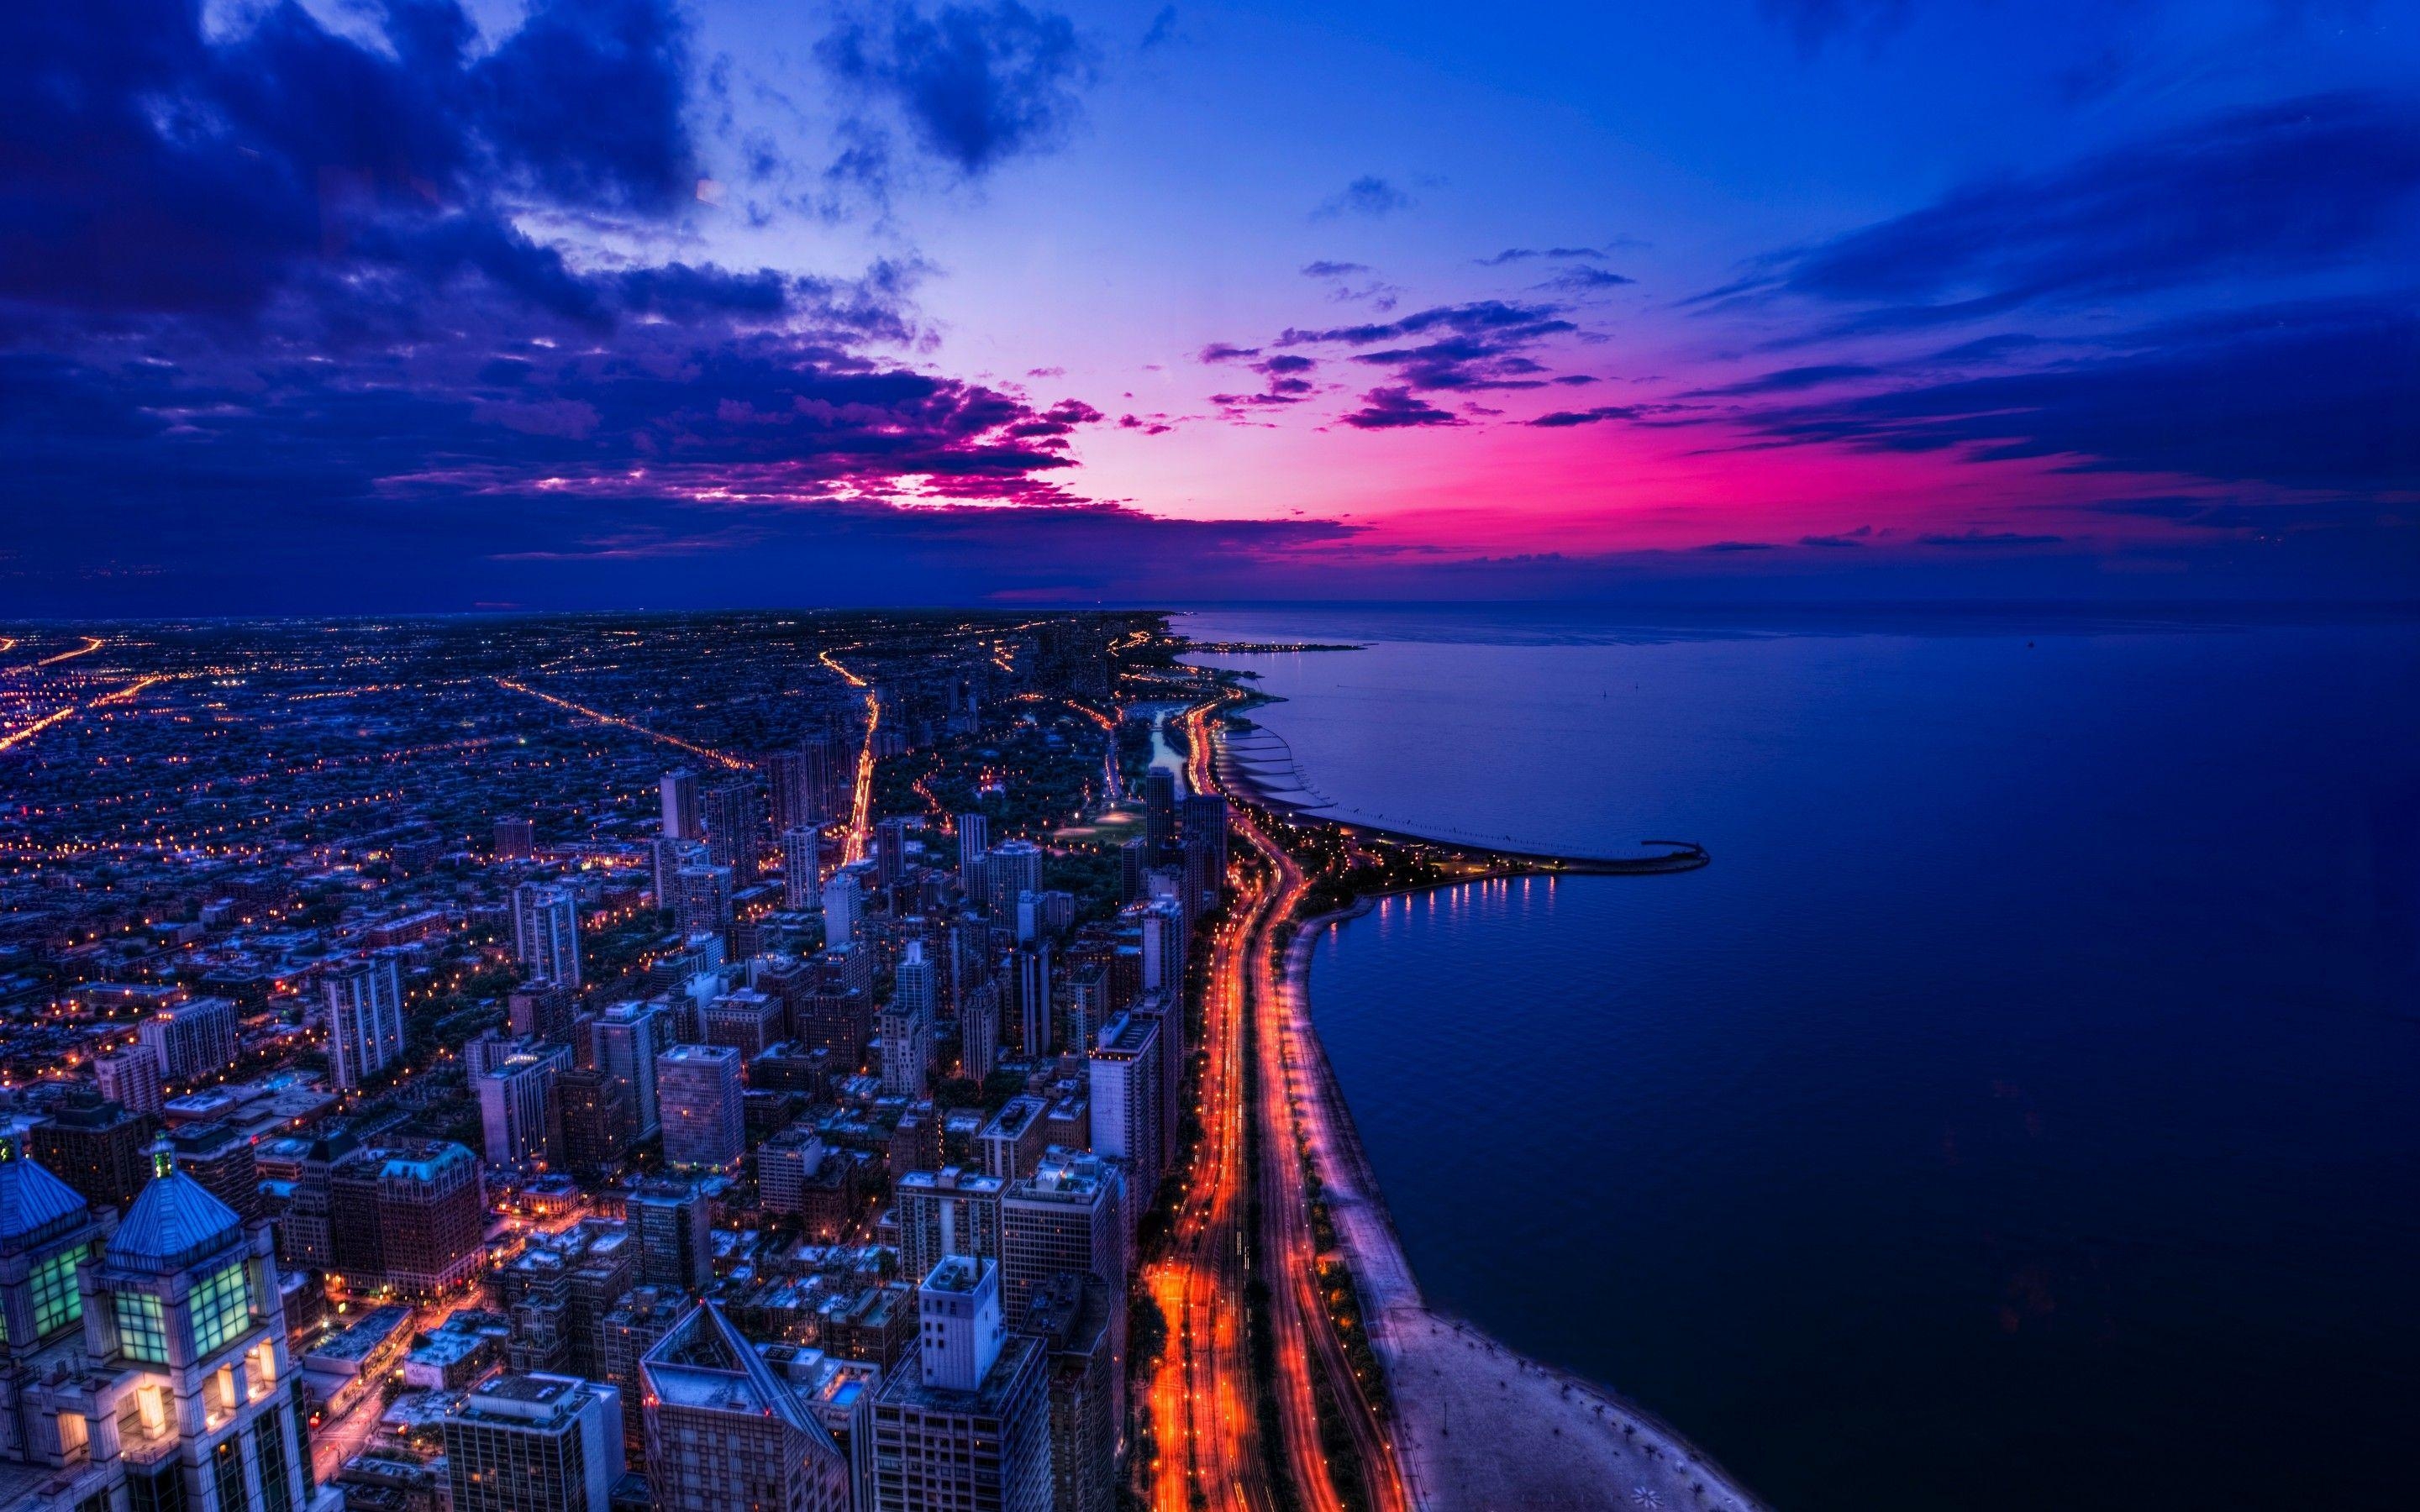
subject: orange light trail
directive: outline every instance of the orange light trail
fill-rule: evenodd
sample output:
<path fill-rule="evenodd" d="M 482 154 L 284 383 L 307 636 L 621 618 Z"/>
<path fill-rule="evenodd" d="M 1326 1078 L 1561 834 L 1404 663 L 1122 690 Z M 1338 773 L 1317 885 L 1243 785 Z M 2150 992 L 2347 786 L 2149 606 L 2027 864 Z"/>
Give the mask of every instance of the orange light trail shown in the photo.
<path fill-rule="evenodd" d="M 497 686 L 530 696 L 601 723 L 619 728 L 665 743 L 732 769 L 744 770 L 750 765 L 745 761 L 681 738 L 654 730 L 628 719 L 568 701 L 510 679 L 495 678 Z"/>
<path fill-rule="evenodd" d="M 74 650 L 63 653 L 39 660 L 32 665 L 38 667 L 52 665 L 86 655 L 101 648 L 105 643 L 101 638 L 85 637 L 84 645 Z"/>
<path fill-rule="evenodd" d="M 879 699 L 870 690 L 865 699 L 867 717 L 865 734 L 859 758 L 848 827 L 844 835 L 843 864 L 851 864 L 864 857 L 868 841 L 875 761 L 875 740 L 880 714 Z M 868 680 L 849 671 L 828 651 L 819 654 L 819 660 L 852 687 L 871 688 Z"/>
<path fill-rule="evenodd" d="M 44 729 L 77 713 L 80 705 L 68 705 L 0 737 L 0 749 L 5 749 L 30 738 Z"/>

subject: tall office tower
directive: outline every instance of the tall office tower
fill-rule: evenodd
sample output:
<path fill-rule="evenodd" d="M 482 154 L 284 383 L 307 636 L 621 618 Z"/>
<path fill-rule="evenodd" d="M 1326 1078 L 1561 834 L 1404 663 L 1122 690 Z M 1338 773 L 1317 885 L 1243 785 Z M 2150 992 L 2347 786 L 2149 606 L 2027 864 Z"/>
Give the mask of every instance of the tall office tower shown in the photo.
<path fill-rule="evenodd" d="M 1160 1084 L 1158 1106 L 1159 1170 L 1173 1169 L 1183 1102 L 1182 1083 L 1188 1054 L 1181 995 L 1171 991 L 1142 994 L 1126 1010 L 1135 1018 L 1152 1020 L 1157 1024 Z"/>
<path fill-rule="evenodd" d="M 252 1139 L 232 1122 L 215 1120 L 184 1125 L 166 1134 L 177 1167 L 230 1208 L 247 1224 L 262 1215 L 258 1164 Z"/>
<path fill-rule="evenodd" d="M 874 846 L 876 886 L 887 894 L 898 887 L 906 874 L 908 834 L 914 821 L 905 816 L 892 816 L 878 821 L 875 827 Z"/>
<path fill-rule="evenodd" d="M 1017 947 L 1008 959 L 1005 974 L 1010 991 L 1011 1022 L 1016 1030 L 1017 1054 L 1027 1060 L 1038 1059 L 1054 1052 L 1052 1008 L 1052 950 L 1047 940 Z"/>
<path fill-rule="evenodd" d="M 676 933 L 685 938 L 698 934 L 723 935 L 733 921 L 736 872 L 728 865 L 683 866 L 675 875 L 672 901 Z"/>
<path fill-rule="evenodd" d="M 729 1047 L 689 1043 L 673 1045 L 658 1056 L 655 1069 L 664 1162 L 675 1168 L 721 1170 L 736 1166 L 745 1149 L 740 1056 Z"/>
<path fill-rule="evenodd" d="M 970 900 L 980 903 L 983 900 L 984 858 L 989 841 L 987 816 L 980 812 L 968 812 L 956 815 L 960 883 Z"/>
<path fill-rule="evenodd" d="M 1094 1148 L 1099 1155 L 1126 1161 L 1135 1203 L 1147 1208 L 1160 1176 L 1162 1066 L 1159 1020 L 1150 1016 L 1123 1012 L 1104 1027 L 1089 1057 L 1089 1076 Z"/>
<path fill-rule="evenodd" d="M 1188 834 L 1182 842 L 1180 871 L 1183 880 L 1182 903 L 1188 916 L 1197 917 L 1217 905 L 1222 885 L 1218 854 L 1212 845 Z"/>
<path fill-rule="evenodd" d="M 551 1374 L 505 1374 L 482 1381 L 440 1420 L 452 1512 L 610 1512 L 613 1487 L 625 1471 L 620 1396 L 613 1386 Z"/>
<path fill-rule="evenodd" d="M 1095 959 L 1071 968 L 1066 975 L 1066 1044 L 1087 1050 L 1109 1017 L 1108 964 Z"/>
<path fill-rule="evenodd" d="M 903 1276 L 928 1271 L 948 1255 L 972 1256 L 994 1260 L 1001 1256 L 1001 1198 L 1007 1183 L 978 1170 L 953 1165 L 938 1170 L 909 1170 L 893 1178 L 893 1209 Z"/>
<path fill-rule="evenodd" d="M 1036 1291 L 1019 1331 L 1039 1338 L 1047 1352 L 1053 1512 L 1108 1512 L 1117 1504 L 1117 1465 L 1125 1412 L 1124 1329 L 1118 1291 L 1094 1277 L 1061 1272 Z"/>
<path fill-rule="evenodd" d="M 500 860 L 525 859 L 534 852 L 534 823 L 527 818 L 508 817 L 497 820 L 493 826 L 492 847 L 495 857 Z"/>
<path fill-rule="evenodd" d="M 990 848 L 985 855 L 985 899 L 997 918 L 1013 909 L 1020 893 L 1041 891 L 1042 857 L 1041 848 L 1032 841 L 1010 840 Z"/>
<path fill-rule="evenodd" d="M 571 1064 L 568 1047 L 520 1048 L 490 1063 L 472 1078 L 480 1111 L 486 1156 L 490 1163 L 506 1165 L 538 1164 L 552 1158 L 559 1142 L 559 1108 L 556 1077 Z"/>
<path fill-rule="evenodd" d="M 1067 1271 L 1096 1278 L 1121 1293 L 1125 1283 L 1124 1190 L 1117 1165 L 1095 1155 L 1053 1147 L 1047 1151 L 1031 1175 L 1010 1182 L 1001 1197 L 1001 1267 L 1005 1312 L 1013 1327 L 1026 1328 L 1030 1302 L 1052 1276 Z"/>
<path fill-rule="evenodd" d="M 329 1051 L 332 1078 L 339 1089 L 355 1090 L 401 1058 L 404 1048 L 402 1008 L 403 988 L 398 957 L 383 951 L 339 970 L 326 980 Z"/>
<path fill-rule="evenodd" d="M 808 749 L 803 747 L 768 752 L 760 763 L 766 778 L 772 822 L 777 832 L 796 827 L 814 827 L 829 816 L 824 809 L 820 781 Z"/>
<path fill-rule="evenodd" d="M 599 1068 L 576 1068 L 560 1071 L 555 1078 L 562 1142 L 560 1151 L 562 1164 L 574 1171 L 593 1173 L 617 1161 L 624 1152 L 623 1137 L 628 1119 L 623 1086 Z"/>
<path fill-rule="evenodd" d="M 236 1004 L 225 998 L 203 997 L 165 1008 L 138 1025 L 138 1041 L 159 1060 L 163 1082 L 172 1086 L 184 1086 L 228 1070 L 238 1057 Z"/>
<path fill-rule="evenodd" d="M 1183 800 L 1182 829 L 1187 844 L 1203 846 L 1209 853 L 1208 867 L 1218 887 L 1223 887 L 1229 861 L 1228 842 L 1231 824 L 1228 801 L 1221 794 L 1194 794 Z M 1215 905 L 1215 895 L 1204 901 Z"/>
<path fill-rule="evenodd" d="M 713 1253 L 708 1198 L 693 1184 L 684 1180 L 661 1178 L 644 1181 L 628 1197 L 628 1224 L 639 1251 L 634 1280 L 642 1285 L 700 1292 L 713 1282 Z"/>
<path fill-rule="evenodd" d="M 656 1512 L 851 1512 L 850 1461 L 794 1388 L 781 1379 L 712 1303 L 696 1306 L 641 1359 L 650 1488 Z"/>
<path fill-rule="evenodd" d="M 780 833 L 783 864 L 784 906 L 796 911 L 816 907 L 823 885 L 822 867 L 822 836 L 819 829 L 807 824 L 785 828 Z"/>
<path fill-rule="evenodd" d="M 1145 839 L 1152 866 L 1160 865 L 1172 852 L 1176 840 L 1177 788 L 1176 774 L 1165 766 L 1154 766 L 1146 772 L 1144 788 L 1145 807 Z"/>
<path fill-rule="evenodd" d="M 538 981 L 577 988 L 582 982 L 577 902 L 569 888 L 530 881 L 516 887 L 514 894 L 515 959 Z"/>
<path fill-rule="evenodd" d="M 1183 904 L 1172 899 L 1158 899 L 1125 909 L 1121 919 L 1139 928 L 1142 967 L 1141 987 L 1144 992 L 1179 990 L 1183 984 L 1188 934 Z"/>
<path fill-rule="evenodd" d="M 923 940 L 908 941 L 904 957 L 893 973 L 895 996 L 930 1025 L 939 1011 L 939 976 L 937 964 L 927 957 Z"/>
<path fill-rule="evenodd" d="M 153 1155 L 154 1174 L 105 1244 L 79 1202 L 38 1165 L 18 1158 L 0 1178 L 0 1209 L 9 1215 L 0 1240 L 9 1327 L 13 1404 L 0 1458 L 45 1465 L 47 1476 L 68 1475 L 54 1499 L 38 1487 L 30 1505 L 47 1508 L 131 1506 L 141 1512 L 175 1507 L 189 1512 L 331 1512 L 342 1500 L 333 1489 L 315 1488 L 295 1412 L 299 1402 L 269 1229 L 250 1226 L 181 1171 L 163 1148 Z M 87 1349 L 78 1368 L 39 1376 L 16 1362 L 80 1323 Z M 90 1452 L 63 1462 L 63 1446 L 88 1447 Z"/>
<path fill-rule="evenodd" d="M 150 1124 L 145 1117 L 87 1091 L 54 1107 L 49 1119 L 29 1130 L 28 1149 L 42 1167 L 65 1182 L 97 1210 L 115 1210 L 134 1198 L 150 1178 Z"/>
<path fill-rule="evenodd" d="M 927 1096 L 926 1063 L 929 1057 L 929 1020 L 914 1011 L 912 1007 L 894 997 L 878 1015 L 876 1028 L 880 1041 L 881 1085 L 884 1094 L 916 1101 Z"/>
<path fill-rule="evenodd" d="M 701 812 L 699 779 L 694 771 L 683 768 L 664 774 L 660 780 L 661 833 L 665 839 L 697 841 L 704 839 L 705 829 Z"/>
<path fill-rule="evenodd" d="M 855 939 L 863 917 L 863 899 L 857 874 L 840 871 L 827 881 L 821 890 L 826 946 L 840 946 Z"/>
<path fill-rule="evenodd" d="M 163 1112 L 164 1095 L 159 1059 L 147 1049 L 138 1043 L 118 1052 L 96 1057 L 93 1062 L 100 1091 L 106 1098 L 137 1114 L 158 1118 Z"/>
<path fill-rule="evenodd" d="M 1147 877 L 1151 868 L 1148 840 L 1139 837 L 1123 842 L 1119 848 L 1120 874 L 1120 906 L 1129 905 L 1146 897 L 1148 888 Z"/>
<path fill-rule="evenodd" d="M 876 1396 L 874 1412 L 876 1496 L 883 1512 L 954 1512 L 967 1508 L 996 1508 L 1002 1512 L 1045 1512 L 1051 1504 L 1051 1444 L 1045 1347 L 1035 1338 L 1006 1334 L 1001 1316 L 996 1266 L 988 1261 L 953 1255 L 927 1273 L 918 1289 L 919 1346 L 917 1368 L 890 1374 Z"/>
<path fill-rule="evenodd" d="M 960 995 L 959 1013 L 962 1076 L 980 1082 L 990 1075 L 997 1063 L 1000 1028 L 1000 995 L 996 982 L 985 981 Z"/>
<path fill-rule="evenodd" d="M 621 1086 L 628 1121 L 621 1141 L 626 1148 L 654 1135 L 660 1126 L 657 1083 L 657 1058 L 671 1042 L 669 1013 L 659 1004 L 624 1001 L 608 1007 L 593 1027 L 597 1067 Z"/>
<path fill-rule="evenodd" d="M 712 864 L 731 868 L 737 886 L 752 885 L 757 875 L 763 837 L 761 805 L 754 784 L 745 779 L 722 782 L 706 791 L 701 797 L 701 808 Z"/>
<path fill-rule="evenodd" d="M 672 908 L 677 875 L 682 867 L 710 865 L 709 850 L 702 841 L 659 837 L 649 842 L 650 884 L 658 908 Z"/>

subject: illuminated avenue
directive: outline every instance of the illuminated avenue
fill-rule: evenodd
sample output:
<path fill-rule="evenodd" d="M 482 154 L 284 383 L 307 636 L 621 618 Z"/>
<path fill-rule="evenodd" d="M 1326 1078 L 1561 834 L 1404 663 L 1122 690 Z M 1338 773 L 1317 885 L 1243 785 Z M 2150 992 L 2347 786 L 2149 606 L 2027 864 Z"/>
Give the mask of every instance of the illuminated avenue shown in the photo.
<path fill-rule="evenodd" d="M 1408 1509 L 1386 1368 L 1358 1313 L 1354 1263 L 1321 1199 L 1342 1108 L 1324 1102 L 1287 960 L 1296 922 L 1358 896 L 1540 866 L 1304 820 L 1221 784 L 1220 727 L 1246 687 L 1189 665 L 1161 616 L 855 613 L 121 625 L 95 634 L 11 626 L 19 664 L 0 695 L 0 1151 L 45 1194 L 103 1222 L 189 1202 L 271 1261 L 280 1352 L 255 1365 L 308 1438 L 316 1498 L 411 1512 L 527 1401 L 618 1455 L 613 1506 L 665 1500 L 687 1461 L 655 1458 L 692 1412 L 740 1399 L 787 1424 L 835 1508 L 939 1504 L 919 1456 L 975 1423 L 1004 1446 L 946 1489 L 1003 1506 Z M 20 1355 L 142 1372 L 119 1335 L 59 1324 Z M 124 1445 L 70 1481 L 134 1484 Z"/>

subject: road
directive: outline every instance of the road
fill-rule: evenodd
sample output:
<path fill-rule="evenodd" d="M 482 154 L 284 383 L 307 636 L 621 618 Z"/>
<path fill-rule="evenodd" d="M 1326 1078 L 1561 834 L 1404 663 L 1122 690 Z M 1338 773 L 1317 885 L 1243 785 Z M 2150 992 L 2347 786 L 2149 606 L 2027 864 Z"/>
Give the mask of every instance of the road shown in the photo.
<path fill-rule="evenodd" d="M 1349 1364 L 1319 1315 L 1315 1247 L 1296 1148 L 1289 1084 L 1294 1057 L 1282 1026 L 1282 963 L 1275 948 L 1275 931 L 1297 907 L 1309 885 L 1298 866 L 1237 807 L 1233 813 L 1241 858 L 1227 920 L 1214 938 L 1204 1011 L 1205 1067 L 1199 1090 L 1202 1131 L 1168 1253 L 1143 1278 L 1170 1324 L 1170 1337 L 1147 1399 L 1158 1457 L 1145 1471 L 1153 1505 L 1171 1511 L 1197 1506 L 1301 1507 L 1316 1512 L 1342 1512 L 1320 1438 L 1313 1381 L 1321 1378 L 1362 1446 L 1362 1504 L 1384 1512 L 1409 1506 L 1384 1436 L 1355 1391 Z M 1261 1317 L 1271 1336 L 1279 1444 L 1262 1444 L 1252 1352 L 1244 1326 L 1254 1237 L 1268 1290 Z M 1210 763 L 1209 704 L 1186 713 L 1188 778 L 1197 791 L 1218 791 Z M 1280 1498 L 1271 1473 L 1279 1464 L 1291 1495 Z M 1258 1094 L 1247 1097 L 1249 1056 Z M 1258 1234 L 1246 1233 L 1257 1211 Z"/>

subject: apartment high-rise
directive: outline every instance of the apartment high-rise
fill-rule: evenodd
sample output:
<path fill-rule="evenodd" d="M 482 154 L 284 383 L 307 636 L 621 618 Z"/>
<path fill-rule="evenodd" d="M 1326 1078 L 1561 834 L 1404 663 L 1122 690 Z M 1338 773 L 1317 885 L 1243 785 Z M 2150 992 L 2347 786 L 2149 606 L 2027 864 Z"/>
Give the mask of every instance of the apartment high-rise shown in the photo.
<path fill-rule="evenodd" d="M 513 907 L 516 959 L 537 981 L 576 988 L 582 982 L 577 899 L 568 888 L 538 882 L 525 882 L 515 888 Z"/>
<path fill-rule="evenodd" d="M 116 1052 L 95 1057 L 93 1064 L 101 1095 L 137 1114 L 157 1117 L 163 1111 L 164 1093 L 159 1059 L 149 1049 L 138 1043 Z"/>
<path fill-rule="evenodd" d="M 1177 836 L 1177 776 L 1171 768 L 1155 765 L 1146 773 L 1144 785 L 1146 845 L 1153 867 L 1161 864 L 1174 849 Z"/>
<path fill-rule="evenodd" d="M 763 839 L 763 807 L 753 782 L 741 779 L 720 783 L 702 794 L 701 804 L 710 857 L 714 865 L 730 868 L 737 886 L 745 887 L 757 879 Z"/>
<path fill-rule="evenodd" d="M 701 934 L 723 936 L 734 919 L 735 869 L 726 864 L 683 866 L 675 875 L 672 886 L 671 905 L 675 915 L 675 932 L 685 939 Z"/>
<path fill-rule="evenodd" d="M 668 840 L 702 841 L 705 833 L 700 809 L 698 777 L 693 771 L 684 768 L 666 773 L 660 779 L 661 834 Z"/>
<path fill-rule="evenodd" d="M 339 1088 L 356 1090 L 401 1058 L 404 1051 L 403 988 L 399 958 L 393 952 L 381 951 L 332 974 L 326 980 L 327 1039 L 332 1079 Z"/>
<path fill-rule="evenodd" d="M 939 1170 L 910 1170 L 894 1178 L 893 1209 L 903 1275 L 917 1275 L 928 1272 L 945 1257 L 954 1255 L 996 1260 L 1001 1257 L 1001 1201 L 1007 1183 L 985 1173 L 952 1165 Z"/>
<path fill-rule="evenodd" d="M 115 1210 L 133 1199 L 149 1179 L 151 1163 L 147 1153 L 151 1143 L 148 1119 L 116 1103 L 86 1092 L 54 1107 L 49 1118 L 30 1130 L 30 1151 L 42 1166 L 69 1185 L 97 1210 Z"/>
<path fill-rule="evenodd" d="M 530 1042 L 510 1052 L 471 1077 L 480 1110 L 486 1157 L 490 1163 L 508 1165 L 542 1164 L 555 1156 L 560 1140 L 560 1109 L 556 1081 L 559 1072 L 570 1068 L 569 1048 Z"/>
<path fill-rule="evenodd" d="M 610 1512 L 613 1488 L 625 1468 L 620 1394 L 611 1385 L 551 1374 L 506 1374 L 481 1382 L 440 1420 L 452 1512 Z"/>
<path fill-rule="evenodd" d="M 850 1461 L 797 1390 L 779 1377 L 713 1304 L 701 1304 L 653 1345 L 638 1364 L 644 1389 L 649 1481 L 657 1512 L 851 1512 Z"/>
<path fill-rule="evenodd" d="M 670 1014 L 660 1004 L 631 1001 L 609 1006 L 593 1027 L 596 1065 L 622 1087 L 627 1129 L 622 1141 L 626 1147 L 655 1135 L 660 1126 L 657 1081 L 657 1058 L 671 1042 Z"/>
<path fill-rule="evenodd" d="M 1029 841 L 1010 840 L 989 848 L 985 856 L 985 900 L 996 917 L 1011 917 L 1020 893 L 1040 891 L 1042 887 L 1042 853 L 1039 846 Z"/>
<path fill-rule="evenodd" d="M 887 893 L 900 885 L 906 873 L 908 835 L 915 822 L 904 815 L 882 818 L 876 825 L 874 842 L 876 886 Z"/>
<path fill-rule="evenodd" d="M 1122 1294 L 1126 1275 L 1122 1181 L 1116 1165 L 1093 1155 L 1053 1148 L 1047 1152 L 1032 1175 L 1011 1182 L 1001 1197 L 1001 1264 L 1004 1307 L 1012 1327 L 1024 1328 L 1032 1300 L 1052 1276 L 1067 1272 L 1095 1277 Z"/>
<path fill-rule="evenodd" d="M 1147 1206 L 1156 1189 L 1161 1170 L 1161 1092 L 1162 1081 L 1160 1025 L 1156 1017 L 1123 1012 L 1103 1028 L 1088 1058 L 1094 1148 L 1098 1154 L 1126 1162 L 1135 1203 Z"/>
<path fill-rule="evenodd" d="M 984 896 L 984 859 L 989 841 L 987 816 L 980 812 L 965 812 L 955 816 L 960 883 L 971 901 L 982 903 Z"/>
<path fill-rule="evenodd" d="M 784 906 L 794 910 L 809 910 L 818 904 L 823 885 L 822 869 L 822 836 L 819 828 L 810 825 L 797 825 L 780 831 L 783 864 Z"/>
<path fill-rule="evenodd" d="M 745 1149 L 740 1055 L 727 1046 L 685 1043 L 673 1045 L 659 1053 L 656 1061 L 656 1091 L 665 1164 L 680 1169 L 721 1170 L 736 1166 Z"/>
<path fill-rule="evenodd" d="M 1000 1310 L 997 1267 L 990 1261 L 953 1255 L 927 1273 L 918 1290 L 920 1337 L 916 1367 L 890 1375 L 876 1396 L 874 1411 L 876 1495 L 883 1512 L 955 1512 L 970 1508 L 1043 1512 L 1051 1506 L 1051 1447 L 1045 1346 L 1038 1339 L 1005 1334 Z"/>
<path fill-rule="evenodd" d="M 138 1041 L 157 1057 L 164 1083 L 182 1087 L 230 1069 L 237 1057 L 237 1010 L 232 1000 L 205 996 L 164 1008 L 137 1026 Z"/>
<path fill-rule="evenodd" d="M 689 1181 L 657 1178 L 642 1184 L 628 1199 L 628 1227 L 636 1241 L 638 1256 L 635 1280 L 640 1284 L 701 1292 L 712 1282 L 713 1269 L 710 1208 L 706 1196 Z"/>
<path fill-rule="evenodd" d="M 857 874 L 845 871 L 836 873 L 826 882 L 822 890 L 822 906 L 826 945 L 830 948 L 855 940 L 863 914 L 863 895 Z"/>

